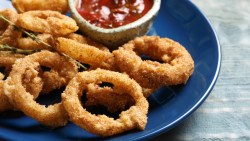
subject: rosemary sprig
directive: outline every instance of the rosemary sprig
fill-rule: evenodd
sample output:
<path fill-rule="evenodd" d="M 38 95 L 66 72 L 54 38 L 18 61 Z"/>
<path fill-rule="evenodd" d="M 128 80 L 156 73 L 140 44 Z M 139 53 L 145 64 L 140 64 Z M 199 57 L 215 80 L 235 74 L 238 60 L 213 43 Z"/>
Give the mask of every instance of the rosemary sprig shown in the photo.
<path fill-rule="evenodd" d="M 0 51 L 10 51 L 16 53 L 24 54 L 27 55 L 37 52 L 38 52 L 42 50 L 37 50 L 39 49 L 35 50 L 26 50 L 20 49 L 13 47 L 10 46 L 5 44 L 3 45 L 4 44 L 0 44 Z"/>
<path fill-rule="evenodd" d="M 35 41 L 35 42 L 40 43 L 46 46 L 49 50 L 56 51 L 51 45 L 43 41 L 34 34 L 30 33 L 24 29 L 15 25 L 16 24 L 12 22 L 6 18 L 1 14 L 0 15 L 0 19 L 4 20 L 5 21 L 10 25 L 14 27 L 16 29 L 24 33 L 30 38 Z M 30 50 L 25 50 L 17 49 L 13 47 L 5 46 L 7 45 L 2 45 L 1 48 L 8 50 L 9 48 L 9 51 L 17 52 L 21 53 L 22 51 L 23 53 L 24 54 L 32 51 Z M 63 53 L 59 52 L 57 52 L 70 60 L 74 61 L 78 66 L 79 67 L 84 68 L 82 69 L 87 70 L 87 68 L 79 62 L 71 57 Z M 36 50 L 33 51 L 36 52 Z"/>

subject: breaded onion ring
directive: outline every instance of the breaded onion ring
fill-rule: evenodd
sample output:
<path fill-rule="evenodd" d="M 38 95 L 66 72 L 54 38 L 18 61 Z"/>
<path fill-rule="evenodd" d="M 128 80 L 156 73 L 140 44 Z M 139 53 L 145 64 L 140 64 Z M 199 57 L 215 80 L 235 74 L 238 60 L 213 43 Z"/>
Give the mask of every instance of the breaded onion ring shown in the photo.
<path fill-rule="evenodd" d="M 141 87 L 135 81 L 131 79 L 126 75 L 116 72 L 106 70 L 98 69 L 97 70 L 82 72 L 78 73 L 69 83 L 62 95 L 63 104 L 69 115 L 71 121 L 77 125 L 92 133 L 103 136 L 109 136 L 121 133 L 135 128 L 143 130 L 145 128 L 147 121 L 148 103 L 145 97 L 143 96 Z M 119 116 L 119 118 L 115 120 L 105 115 L 94 115 L 88 112 L 82 105 L 80 99 L 83 91 L 86 90 L 86 85 L 91 84 L 97 84 L 101 82 L 107 82 L 113 84 L 113 90 L 116 92 L 121 92 L 125 94 L 129 94 L 135 101 L 135 105 L 130 107 L 127 111 L 123 111 Z"/>
<path fill-rule="evenodd" d="M 20 31 L 16 30 L 15 29 L 14 27 L 10 25 L 6 22 L 4 20 L 0 19 L 0 44 L 7 44 L 11 46 L 16 46 L 16 39 L 20 37 L 22 36 L 20 35 L 22 35 Z M 0 14 L 4 16 L 5 18 L 14 23 L 17 21 L 18 15 L 17 13 L 9 9 L 5 9 L 7 10 L 0 11 Z"/>
<path fill-rule="evenodd" d="M 58 43 L 56 46 L 56 50 L 60 52 L 64 53 L 68 55 L 82 63 L 91 65 L 91 67 L 98 68 L 109 69 L 109 70 L 113 69 L 114 58 L 112 54 L 108 51 L 105 51 L 98 48 L 97 47 L 86 44 L 83 44 L 73 40 L 65 38 L 60 37 L 57 39 Z"/>
<path fill-rule="evenodd" d="M 89 38 L 79 34 L 74 33 L 70 34 L 67 36 L 65 37 L 71 39 L 83 44 L 87 44 L 93 46 L 94 46 L 99 49 L 105 51 L 109 51 L 109 49 L 105 46 L 100 43 L 97 42 Z"/>
<path fill-rule="evenodd" d="M 134 104 L 134 102 L 133 98 L 129 95 L 121 94 L 122 93 L 117 93 L 110 87 L 101 87 L 97 85 L 89 84 L 88 86 L 87 84 L 86 102 L 86 106 L 98 106 L 100 105 L 106 107 L 109 112 L 114 113 L 120 111 L 122 111 Z M 150 89 L 142 88 L 142 91 L 145 98 L 149 97 L 154 91 L 154 89 Z"/>
<path fill-rule="evenodd" d="M 69 61 L 65 58 L 63 57 L 59 57 L 55 58 L 55 56 L 47 56 L 45 57 L 49 60 L 47 61 L 51 60 L 51 64 L 47 63 L 46 66 L 47 67 L 52 68 L 48 71 L 43 72 L 42 77 L 43 83 L 44 81 L 42 92 L 43 94 L 47 94 L 53 90 L 61 88 L 62 86 L 66 86 L 71 79 L 78 73 L 78 69 L 76 64 L 71 61 Z M 54 60 L 54 64 L 53 62 Z"/>
<path fill-rule="evenodd" d="M 16 39 L 17 44 L 16 47 L 22 49 L 27 50 L 42 49 L 48 49 L 48 46 L 44 45 L 43 43 L 39 43 L 28 37 L 21 37 Z M 44 42 L 52 46 L 54 45 L 54 40 L 52 36 L 53 35 L 47 34 L 43 33 L 45 34 L 40 34 L 36 35 L 37 37 L 38 38 Z"/>
<path fill-rule="evenodd" d="M 58 54 L 47 51 L 41 51 L 43 52 L 36 53 L 25 57 L 25 58 L 17 60 L 13 67 L 11 72 L 4 85 L 4 89 L 5 95 L 7 95 L 10 101 L 15 107 L 23 112 L 27 115 L 35 119 L 39 122 L 47 126 L 55 127 L 62 126 L 66 124 L 68 119 L 67 113 L 64 108 L 61 102 L 56 104 L 50 105 L 47 108 L 45 105 L 41 105 L 36 102 L 31 94 L 27 91 L 23 85 L 23 79 L 26 79 L 28 74 L 28 76 L 33 76 L 33 79 L 37 79 L 37 75 L 39 72 L 38 68 L 41 65 L 57 70 L 61 71 L 57 73 L 61 73 L 66 75 L 70 75 L 67 68 L 73 65 L 67 66 L 70 62 L 62 56 Z"/>
<path fill-rule="evenodd" d="M 13 65 L 17 59 L 25 57 L 24 56 L 24 55 L 12 53 L 13 52 L 4 51 L 0 51 L 0 68 L 3 68 L 4 70 L 3 75 L 1 72 L 0 85 L 0 112 L 2 112 L 8 110 L 14 109 L 14 108 L 9 102 L 8 97 L 4 95 L 3 84 L 4 86 L 4 78 L 6 78 L 11 70 Z M 40 90 L 41 92 L 42 86 L 42 82 L 37 82 L 39 83 L 26 83 L 24 84 L 28 92 L 29 90 L 31 93 L 35 98 L 38 97 Z"/>
<path fill-rule="evenodd" d="M 86 98 L 87 100 L 85 104 L 87 105 L 85 106 L 98 106 L 100 105 L 106 107 L 109 112 L 114 113 L 120 111 L 122 111 L 134 104 L 134 102 L 133 98 L 129 95 L 116 92 L 110 87 L 104 86 L 106 87 L 100 87 L 99 85 L 95 84 L 88 84 L 86 90 L 87 88 Z"/>
<path fill-rule="evenodd" d="M 28 12 L 26 11 L 41 10 L 48 10 L 57 11 L 61 13 L 65 13 L 69 10 L 68 5 L 68 0 L 12 0 L 12 3 L 13 5 L 19 13 Z"/>
<path fill-rule="evenodd" d="M 4 86 L 4 81 L 2 80 L 4 77 L 4 76 L 1 72 L 0 74 L 0 78 L 1 76 L 0 81 L 0 112 L 2 112 L 8 110 L 13 109 L 12 105 L 9 103 L 8 99 L 9 98 L 4 95 L 3 84 Z"/>
<path fill-rule="evenodd" d="M 54 11 L 44 10 L 46 11 L 31 11 L 20 14 L 19 15 L 16 25 L 30 31 L 41 33 L 46 33 L 51 34 L 55 36 L 64 36 L 74 32 L 78 30 L 78 27 L 75 21 L 71 18 L 58 12 Z"/>
<path fill-rule="evenodd" d="M 176 85 L 186 83 L 190 76 L 193 72 L 194 66 L 194 62 L 191 56 L 188 52 L 183 46 L 176 42 L 167 38 L 161 38 L 157 36 L 142 36 L 144 37 L 139 37 L 129 42 L 122 47 L 115 51 L 113 53 L 115 57 L 115 63 L 119 68 L 121 72 L 126 72 L 129 76 L 137 81 L 142 87 L 147 88 L 157 88 L 164 85 Z M 155 60 L 158 60 L 162 62 L 147 60 L 143 61 L 140 56 L 145 55 Z"/>
<path fill-rule="evenodd" d="M 2 15 L 7 19 L 12 22 L 16 22 L 18 14 L 12 10 L 10 9 L 6 9 L 4 10 L 0 10 L 0 14 Z M 9 25 L 8 23 L 3 20 L 0 20 L 0 31 L 7 28 Z"/>

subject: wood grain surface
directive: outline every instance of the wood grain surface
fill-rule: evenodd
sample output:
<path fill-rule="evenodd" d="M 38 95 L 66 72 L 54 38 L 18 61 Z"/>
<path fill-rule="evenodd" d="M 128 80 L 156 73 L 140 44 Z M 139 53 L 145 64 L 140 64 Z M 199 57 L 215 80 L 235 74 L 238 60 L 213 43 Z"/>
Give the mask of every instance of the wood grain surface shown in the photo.
<path fill-rule="evenodd" d="M 250 0 L 192 0 L 211 22 L 217 33 L 220 41 L 222 53 L 222 64 L 220 74 L 217 82 L 213 90 L 208 98 L 200 108 L 186 120 L 175 128 L 164 134 L 152 139 L 152 141 L 159 141 L 163 140 L 176 141 L 250 141 L 250 7 Z"/>

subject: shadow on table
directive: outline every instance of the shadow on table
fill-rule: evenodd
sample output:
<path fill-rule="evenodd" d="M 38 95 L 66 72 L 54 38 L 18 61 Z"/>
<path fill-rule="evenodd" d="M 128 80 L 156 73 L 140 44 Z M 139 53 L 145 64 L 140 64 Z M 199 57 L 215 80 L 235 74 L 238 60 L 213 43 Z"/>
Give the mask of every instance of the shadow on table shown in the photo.
<path fill-rule="evenodd" d="M 179 136 L 183 133 L 185 128 L 188 127 L 189 123 L 193 121 L 190 120 L 192 120 L 192 116 L 191 116 L 189 117 L 184 121 L 172 129 L 163 134 L 162 134 L 158 136 L 153 139 L 149 140 L 150 141 L 164 141 L 162 140 L 167 141 L 184 141 L 180 139 Z"/>

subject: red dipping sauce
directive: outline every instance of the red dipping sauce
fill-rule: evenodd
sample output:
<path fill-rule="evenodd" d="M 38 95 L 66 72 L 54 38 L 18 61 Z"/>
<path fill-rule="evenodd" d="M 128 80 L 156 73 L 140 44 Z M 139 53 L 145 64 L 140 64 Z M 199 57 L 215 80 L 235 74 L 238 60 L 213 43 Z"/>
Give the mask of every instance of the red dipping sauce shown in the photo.
<path fill-rule="evenodd" d="M 106 28 L 115 28 L 124 25 L 128 24 L 135 21 L 145 15 L 151 8 L 154 0 L 79 0 L 78 4 L 76 8 L 80 15 L 86 20 L 92 24 L 99 27 Z"/>

